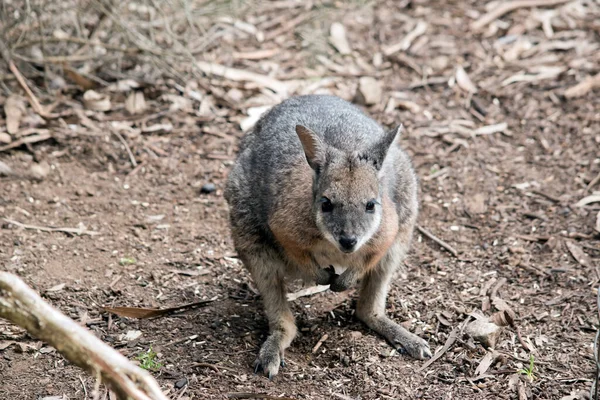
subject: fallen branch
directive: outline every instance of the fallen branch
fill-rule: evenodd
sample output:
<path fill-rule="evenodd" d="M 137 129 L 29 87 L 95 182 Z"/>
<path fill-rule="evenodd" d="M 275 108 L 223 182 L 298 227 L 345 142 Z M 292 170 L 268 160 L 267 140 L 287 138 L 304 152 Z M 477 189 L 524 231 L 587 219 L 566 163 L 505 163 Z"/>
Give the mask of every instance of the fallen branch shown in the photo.
<path fill-rule="evenodd" d="M 458 251 L 455 249 L 450 245 L 437 237 L 430 232 L 418 225 L 417 226 L 417 230 L 422 234 L 435 242 L 452 254 L 454 257 L 458 258 Z"/>
<path fill-rule="evenodd" d="M 56 227 L 45 227 L 33 225 L 24 224 L 7 218 L 3 218 L 4 221 L 16 226 L 26 229 L 32 230 L 36 230 L 44 232 L 60 232 L 72 234 L 83 235 L 87 235 L 92 236 L 101 234 L 100 232 L 90 231 L 80 228 Z"/>
<path fill-rule="evenodd" d="M 47 303 L 34 291 L 15 275 L 5 272 L 0 272 L 0 317 L 5 318 L 28 331 L 32 335 L 48 343 L 72 363 L 84 369 L 92 376 L 98 376 L 117 394 L 119 399 L 148 400 L 167 400 L 166 396 L 162 393 L 158 384 L 148 372 L 132 364 L 127 358 L 99 339 L 92 333 L 75 322 Z"/>
<path fill-rule="evenodd" d="M 477 32 L 496 19 L 510 12 L 520 8 L 547 7 L 562 4 L 572 0 L 517 0 L 500 4 L 495 8 L 478 19 L 471 24 L 471 29 Z"/>

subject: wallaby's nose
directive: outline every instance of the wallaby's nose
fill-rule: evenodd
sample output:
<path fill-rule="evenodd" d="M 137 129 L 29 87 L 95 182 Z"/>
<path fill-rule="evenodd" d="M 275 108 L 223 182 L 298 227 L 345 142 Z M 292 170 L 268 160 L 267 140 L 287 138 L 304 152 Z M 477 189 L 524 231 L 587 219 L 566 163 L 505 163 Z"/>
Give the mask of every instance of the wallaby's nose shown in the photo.
<path fill-rule="evenodd" d="M 352 250 L 356 244 L 358 240 L 354 237 L 342 236 L 339 240 L 340 245 L 341 245 L 344 250 Z"/>

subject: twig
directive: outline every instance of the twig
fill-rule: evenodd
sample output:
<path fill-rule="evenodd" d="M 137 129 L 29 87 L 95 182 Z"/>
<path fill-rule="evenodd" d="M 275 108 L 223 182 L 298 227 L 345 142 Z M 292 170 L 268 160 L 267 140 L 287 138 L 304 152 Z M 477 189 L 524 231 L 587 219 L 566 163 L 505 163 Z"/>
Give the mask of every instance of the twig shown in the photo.
<path fill-rule="evenodd" d="M 81 375 L 78 376 L 78 377 L 82 385 L 84 393 L 84 399 L 87 399 L 88 397 L 87 389 L 85 384 L 82 378 L 81 379 Z"/>
<path fill-rule="evenodd" d="M 423 21 L 419 21 L 416 25 L 414 29 L 410 32 L 399 42 L 395 44 L 383 48 L 383 54 L 388 57 L 400 51 L 405 51 L 409 49 L 415 39 L 425 33 L 428 27 L 427 23 Z"/>
<path fill-rule="evenodd" d="M 478 31 L 496 19 L 510 12 L 520 8 L 547 7 L 562 4 L 572 0 L 517 0 L 506 3 L 501 3 L 495 8 L 478 19 L 471 24 L 471 29 L 474 31 Z"/>
<path fill-rule="evenodd" d="M 235 392 L 225 394 L 227 398 L 232 399 L 252 399 L 275 400 L 297 400 L 289 397 L 277 397 L 262 393 L 253 393 Z"/>
<path fill-rule="evenodd" d="M 471 317 L 469 315 L 463 322 L 452 330 L 447 339 L 444 345 L 441 350 L 434 354 L 432 358 L 425 362 L 418 370 L 419 373 L 424 370 L 430 366 L 434 362 L 439 359 L 442 355 L 446 353 L 455 342 L 462 333 L 465 327 L 469 321 Z"/>
<path fill-rule="evenodd" d="M 592 179 L 588 185 L 587 184 L 586 191 L 588 192 L 598 183 L 600 182 L 600 171 L 597 176 L 593 179 Z"/>
<path fill-rule="evenodd" d="M 437 237 L 422 227 L 418 225 L 416 226 L 417 230 L 425 236 L 432 240 L 436 243 L 438 244 L 449 252 L 455 257 L 458 258 L 458 251 L 453 248 L 453 247 Z"/>
<path fill-rule="evenodd" d="M 24 78 L 14 63 L 11 58 L 10 53 L 4 42 L 0 39 L 0 52 L 2 57 L 8 65 L 10 70 L 13 74 L 17 80 L 20 85 L 26 93 L 29 99 L 31 105 L 35 112 L 44 118 L 51 118 L 55 117 L 55 116 L 46 112 L 35 95 L 33 93 L 27 84 Z"/>
<path fill-rule="evenodd" d="M 293 301 L 301 297 L 308 296 L 325 291 L 329 289 L 329 285 L 316 285 L 318 286 L 314 286 L 304 289 L 300 290 L 294 293 L 288 293 L 287 296 L 287 300 L 289 301 Z"/>
<path fill-rule="evenodd" d="M 293 19 L 285 23 L 279 28 L 269 32 L 265 34 L 264 39 L 267 41 L 274 39 L 293 29 L 300 24 L 311 18 L 312 14 L 304 12 L 299 15 Z"/>
<path fill-rule="evenodd" d="M 33 336 L 50 344 L 69 361 L 85 370 L 93 376 L 97 375 L 117 393 L 120 399 L 149 400 L 167 400 L 166 396 L 162 393 L 158 384 L 148 372 L 134 365 L 120 353 L 99 339 L 92 333 L 47 303 L 34 291 L 15 275 L 5 272 L 0 272 L 0 316 L 24 328 Z"/>
<path fill-rule="evenodd" d="M 312 351 L 313 354 L 315 354 L 322 345 L 328 338 L 328 334 L 324 334 L 319 340 L 313 348 Z"/>
<path fill-rule="evenodd" d="M 128 154 L 131 163 L 134 168 L 138 165 L 132 152 L 128 144 L 121 134 L 116 130 L 111 130 L 124 146 Z"/>
<path fill-rule="evenodd" d="M 215 372 L 219 372 L 219 368 L 222 369 L 234 372 L 238 372 L 239 371 L 234 368 L 220 365 L 201 362 L 197 362 L 199 363 L 194 363 L 189 366 L 189 368 L 200 367 L 210 368 L 214 370 Z"/>
<path fill-rule="evenodd" d="M 36 230 L 44 232 L 60 232 L 72 234 L 83 235 L 88 235 L 92 236 L 101 234 L 100 232 L 90 231 L 84 229 L 78 228 L 54 227 L 46 227 L 31 225 L 24 224 L 7 218 L 3 218 L 3 220 L 11 224 L 25 229 Z"/>
<path fill-rule="evenodd" d="M 0 152 L 8 150 L 14 148 L 19 147 L 24 144 L 30 144 L 40 142 L 52 138 L 52 134 L 48 133 L 40 133 L 40 134 L 23 137 L 8 144 L 4 146 L 0 146 Z"/>

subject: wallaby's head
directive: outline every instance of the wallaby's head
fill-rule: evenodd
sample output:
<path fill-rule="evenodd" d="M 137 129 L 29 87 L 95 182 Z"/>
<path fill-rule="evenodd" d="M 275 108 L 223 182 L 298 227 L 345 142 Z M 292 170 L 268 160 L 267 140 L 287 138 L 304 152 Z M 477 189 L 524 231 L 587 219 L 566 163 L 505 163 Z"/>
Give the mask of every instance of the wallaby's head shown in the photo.
<path fill-rule="evenodd" d="M 314 170 L 313 193 L 313 214 L 316 224 L 322 235 L 341 251 L 347 253 L 354 252 L 371 239 L 378 229 L 382 219 L 382 197 L 381 170 L 388 151 L 401 130 L 401 126 L 385 134 L 380 141 L 364 152 L 348 153 L 328 145 L 316 134 L 305 126 L 297 125 L 296 130 L 301 142 L 309 165 Z"/>

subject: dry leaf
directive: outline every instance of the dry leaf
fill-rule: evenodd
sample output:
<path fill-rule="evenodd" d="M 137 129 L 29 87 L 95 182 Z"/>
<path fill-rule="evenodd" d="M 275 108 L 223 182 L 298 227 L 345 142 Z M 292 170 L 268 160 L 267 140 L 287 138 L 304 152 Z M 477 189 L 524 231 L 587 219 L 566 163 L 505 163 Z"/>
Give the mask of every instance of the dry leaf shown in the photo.
<path fill-rule="evenodd" d="M 8 133 L 15 134 L 19 129 L 20 122 L 22 117 L 25 112 L 25 99 L 18 95 L 13 94 L 9 96 L 6 100 L 4 105 L 4 109 L 6 116 L 6 124 Z"/>
<path fill-rule="evenodd" d="M 66 285 L 65 283 L 61 283 L 46 290 L 46 292 L 57 292 L 63 290 Z"/>
<path fill-rule="evenodd" d="M 588 204 L 599 202 L 600 202 L 600 192 L 595 192 L 591 195 L 583 198 L 578 202 L 574 205 L 577 207 L 582 207 Z"/>
<path fill-rule="evenodd" d="M 214 300 L 208 300 L 206 301 L 200 301 L 179 306 L 162 309 L 150 308 L 128 307 L 102 307 L 103 310 L 123 317 L 141 319 L 157 317 L 173 312 L 182 310 L 198 306 L 202 306 L 212 302 Z"/>
<path fill-rule="evenodd" d="M 381 82 L 372 77 L 366 76 L 360 78 L 358 88 L 355 97 L 356 102 L 360 104 L 369 105 L 377 104 L 381 101 L 383 92 Z"/>
<path fill-rule="evenodd" d="M 331 44 L 335 47 L 340 54 L 345 55 L 351 53 L 351 48 L 347 40 L 346 35 L 346 31 L 344 25 L 338 22 L 334 22 L 331 26 L 330 31 L 330 40 Z"/>
<path fill-rule="evenodd" d="M 146 104 L 143 92 L 132 92 L 127 98 L 125 103 L 125 107 L 127 111 L 131 114 L 137 114 L 141 113 L 146 110 L 147 107 Z"/>
<path fill-rule="evenodd" d="M 97 86 L 95 82 L 81 75 L 80 73 L 66 65 L 63 65 L 63 68 L 68 78 L 71 80 L 85 91 L 95 88 Z"/>
<path fill-rule="evenodd" d="M 473 93 L 477 93 L 477 88 L 471 80 L 462 66 L 458 66 L 456 72 L 455 78 L 457 83 L 460 88 L 468 92 Z"/>
<path fill-rule="evenodd" d="M 83 96 L 83 100 L 85 107 L 91 110 L 98 111 L 109 111 L 111 108 L 111 104 L 110 97 L 106 94 L 102 94 L 97 92 L 93 90 L 87 90 Z"/>
<path fill-rule="evenodd" d="M 0 351 L 1 351 L 6 349 L 12 345 L 18 343 L 15 341 L 0 341 Z"/>
<path fill-rule="evenodd" d="M 572 241 L 567 240 L 565 243 L 567 248 L 575 260 L 581 265 L 585 267 L 588 267 L 592 265 L 592 262 L 589 256 L 577 245 Z"/>
<path fill-rule="evenodd" d="M 484 375 L 487 371 L 495 362 L 498 358 L 500 354 L 495 351 L 488 351 L 484 357 L 482 359 L 479 364 L 474 373 L 474 376 L 477 377 Z"/>

